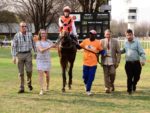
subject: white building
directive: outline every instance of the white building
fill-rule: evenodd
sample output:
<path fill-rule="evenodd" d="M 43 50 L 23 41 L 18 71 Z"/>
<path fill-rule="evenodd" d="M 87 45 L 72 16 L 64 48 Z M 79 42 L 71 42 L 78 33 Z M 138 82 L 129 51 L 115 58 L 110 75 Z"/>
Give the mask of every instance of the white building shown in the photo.
<path fill-rule="evenodd" d="M 128 24 L 128 29 L 130 29 L 134 32 L 136 21 L 137 23 L 137 7 L 129 7 L 128 10 L 127 22 Z"/>
<path fill-rule="evenodd" d="M 126 0 L 127 6 L 127 17 L 128 29 L 129 29 L 133 30 L 134 33 L 134 28 L 137 21 L 137 10 L 138 10 L 136 6 L 133 4 L 133 0 Z"/>
<path fill-rule="evenodd" d="M 149 22 L 150 18 L 150 17 L 149 13 L 150 9 L 149 3 L 150 5 L 150 0 L 111 0 L 112 9 L 111 14 L 112 12 L 112 19 L 117 20 L 122 20 L 126 22 L 127 22 L 128 12 L 129 6 L 132 7 L 137 8 L 137 18 L 136 20 L 137 24 L 143 23 L 144 22 L 149 23 L 150 21 Z"/>

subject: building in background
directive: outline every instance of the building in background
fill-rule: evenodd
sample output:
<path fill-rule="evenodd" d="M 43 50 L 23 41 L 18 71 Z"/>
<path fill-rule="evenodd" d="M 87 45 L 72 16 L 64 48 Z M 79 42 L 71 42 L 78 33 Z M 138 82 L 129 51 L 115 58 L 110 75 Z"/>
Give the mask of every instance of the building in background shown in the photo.
<path fill-rule="evenodd" d="M 137 22 L 137 13 L 138 9 L 137 8 L 132 2 L 132 0 L 127 0 L 127 17 L 128 29 L 132 29 L 134 33 L 134 31 L 136 22 Z"/>

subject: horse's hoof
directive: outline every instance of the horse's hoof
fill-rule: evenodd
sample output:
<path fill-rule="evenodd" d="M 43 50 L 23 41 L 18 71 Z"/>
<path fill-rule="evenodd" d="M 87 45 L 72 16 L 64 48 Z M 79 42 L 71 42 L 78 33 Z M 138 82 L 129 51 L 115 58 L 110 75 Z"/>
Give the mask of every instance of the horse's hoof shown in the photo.
<path fill-rule="evenodd" d="M 62 92 L 65 92 L 65 89 L 63 87 Z"/>
<path fill-rule="evenodd" d="M 70 85 L 69 88 L 70 91 L 72 89 Z"/>

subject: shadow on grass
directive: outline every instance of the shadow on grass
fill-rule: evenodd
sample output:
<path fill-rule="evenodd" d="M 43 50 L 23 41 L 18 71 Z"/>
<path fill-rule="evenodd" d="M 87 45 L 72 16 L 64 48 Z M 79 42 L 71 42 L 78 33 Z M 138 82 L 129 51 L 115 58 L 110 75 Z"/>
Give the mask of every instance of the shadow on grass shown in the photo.
<path fill-rule="evenodd" d="M 27 92 L 23 94 L 17 94 L 20 96 L 15 95 L 11 97 L 11 99 L 16 100 L 23 100 L 25 99 L 27 101 L 34 101 L 43 103 L 48 102 L 56 104 L 59 103 L 60 105 L 63 104 L 68 104 L 73 106 L 74 105 L 85 106 L 102 107 L 112 108 L 116 107 L 119 108 L 125 108 L 126 106 L 130 107 L 126 104 L 120 104 L 116 102 L 112 101 L 115 100 L 120 100 L 118 99 L 127 100 L 136 100 L 149 101 L 150 99 L 150 95 L 149 97 L 150 91 L 145 92 L 141 91 L 139 91 L 136 93 L 130 96 L 126 94 L 126 92 L 117 91 L 111 94 L 99 93 L 95 94 L 92 96 L 88 96 L 80 92 L 75 93 L 69 92 L 63 93 L 54 90 L 54 91 L 49 92 L 46 94 L 42 96 L 39 96 L 38 93 L 35 93 Z M 10 98 L 8 94 L 5 98 Z M 107 101 L 104 100 L 107 99 Z M 109 100 L 110 98 L 110 102 Z"/>
<path fill-rule="evenodd" d="M 38 91 L 30 92 L 26 92 L 23 94 L 17 94 L 16 92 L 11 94 L 2 95 L 2 98 L 19 99 L 31 100 L 38 101 L 47 101 L 67 103 L 79 103 L 86 104 L 86 102 L 90 104 L 90 103 L 95 105 L 99 104 L 98 105 L 104 104 L 102 105 L 108 104 L 108 107 L 111 103 L 111 106 L 116 105 L 112 102 L 108 103 L 109 102 L 97 102 L 97 100 L 109 99 L 111 100 L 115 99 L 128 100 L 136 100 L 149 101 L 150 99 L 150 90 L 140 90 L 136 92 L 131 95 L 128 95 L 126 91 L 116 91 L 110 94 L 107 94 L 103 92 L 100 92 L 96 93 L 92 96 L 87 96 L 84 91 L 82 92 L 78 92 L 72 91 L 72 92 L 70 91 L 63 93 L 61 91 L 55 90 L 50 90 L 52 91 L 48 92 L 44 95 L 40 96 L 38 95 L 39 93 Z M 97 104 L 94 104 L 95 103 Z"/>

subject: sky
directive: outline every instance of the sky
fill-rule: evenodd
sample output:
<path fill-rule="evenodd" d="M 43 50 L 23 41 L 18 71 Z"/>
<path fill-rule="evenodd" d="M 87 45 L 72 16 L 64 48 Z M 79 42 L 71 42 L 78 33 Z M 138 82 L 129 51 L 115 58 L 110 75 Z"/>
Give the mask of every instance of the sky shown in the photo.
<path fill-rule="evenodd" d="M 130 6 L 135 7 L 137 7 L 137 23 L 141 23 L 146 22 L 150 23 L 150 0 L 131 0 Z M 111 13 L 112 17 L 112 19 L 119 20 L 121 20 L 126 21 L 127 17 L 127 9 L 129 6 L 130 5 L 125 2 L 128 0 L 111 0 L 112 9 Z"/>

